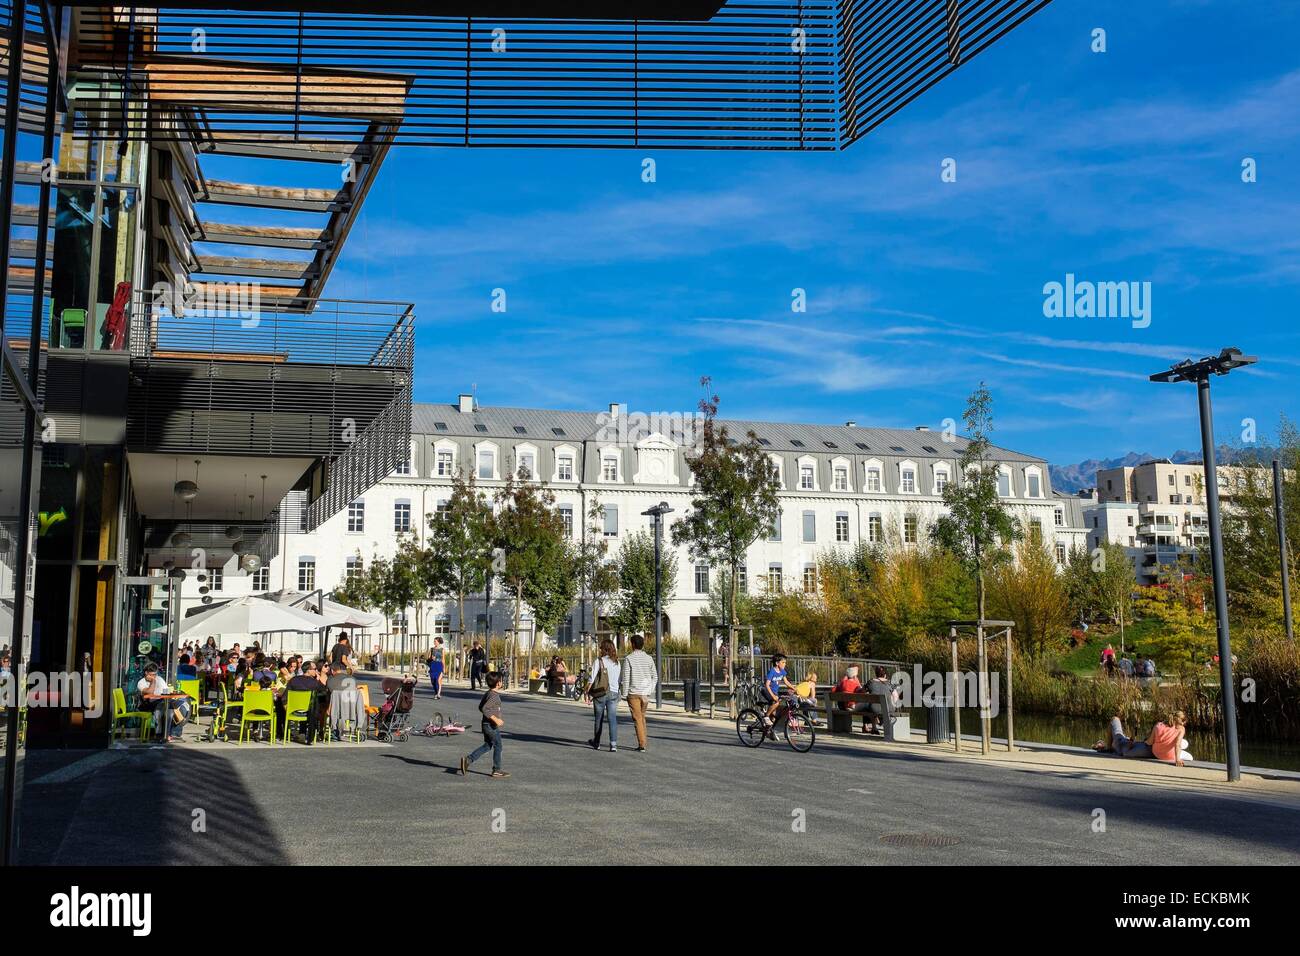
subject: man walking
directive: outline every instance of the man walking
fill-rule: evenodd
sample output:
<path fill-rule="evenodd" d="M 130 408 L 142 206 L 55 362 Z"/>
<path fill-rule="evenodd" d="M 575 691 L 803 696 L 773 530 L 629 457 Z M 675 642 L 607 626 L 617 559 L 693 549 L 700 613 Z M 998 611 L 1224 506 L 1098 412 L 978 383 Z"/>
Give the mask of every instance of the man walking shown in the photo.
<path fill-rule="evenodd" d="M 473 643 L 469 654 L 471 690 L 476 689 L 483 681 L 483 676 L 486 670 L 487 658 L 486 652 L 480 641 L 476 639 Z"/>
<path fill-rule="evenodd" d="M 654 692 L 659 679 L 653 658 L 644 651 L 645 637 L 638 633 L 630 637 L 634 650 L 624 658 L 620 676 L 620 694 L 627 702 L 633 718 L 638 743 L 637 752 L 646 752 L 647 746 L 645 715 L 649 698 Z"/>

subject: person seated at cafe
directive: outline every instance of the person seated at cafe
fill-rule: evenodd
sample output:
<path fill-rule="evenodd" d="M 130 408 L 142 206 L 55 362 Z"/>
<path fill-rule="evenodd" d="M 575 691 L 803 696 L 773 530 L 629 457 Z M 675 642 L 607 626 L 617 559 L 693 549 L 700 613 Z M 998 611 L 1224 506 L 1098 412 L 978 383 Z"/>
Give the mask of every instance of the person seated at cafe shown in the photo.
<path fill-rule="evenodd" d="M 164 695 L 174 694 L 173 690 L 160 675 L 156 664 L 151 662 L 145 668 L 143 677 L 137 682 L 137 690 L 141 699 L 140 710 L 153 711 L 160 732 L 165 723 L 165 714 L 161 709 L 164 705 L 172 707 L 172 720 L 170 734 L 171 740 L 180 740 L 182 733 L 182 726 L 190 714 L 190 702 L 188 697 L 172 700 L 164 700 Z"/>
<path fill-rule="evenodd" d="M 314 661 L 307 661 L 300 672 L 289 679 L 286 685 L 286 691 L 306 691 L 312 694 L 310 705 L 306 712 L 307 720 L 305 726 L 305 743 L 310 746 L 315 740 L 322 722 L 328 695 L 328 691 L 322 683 Z M 286 704 L 282 701 L 280 705 L 282 709 Z"/>
<path fill-rule="evenodd" d="M 192 659 L 189 653 L 182 653 L 179 659 L 179 663 L 176 672 L 177 680 L 190 680 L 197 679 L 199 675 L 198 670 L 192 662 Z"/>

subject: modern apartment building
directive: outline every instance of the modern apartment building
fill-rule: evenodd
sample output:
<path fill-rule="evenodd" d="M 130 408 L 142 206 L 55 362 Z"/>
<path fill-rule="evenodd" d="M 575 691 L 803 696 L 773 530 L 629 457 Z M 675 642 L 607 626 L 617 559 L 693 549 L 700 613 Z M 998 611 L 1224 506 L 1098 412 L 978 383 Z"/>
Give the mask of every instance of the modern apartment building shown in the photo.
<path fill-rule="evenodd" d="M 428 536 L 426 517 L 450 498 L 452 477 L 462 470 L 475 475 L 480 488 L 490 494 L 521 468 L 552 490 L 575 542 L 587 532 L 585 516 L 596 501 L 601 511 L 595 532 L 608 540 L 611 556 L 630 533 L 653 528 L 644 511 L 664 500 L 675 510 L 666 520 L 668 528 L 691 507 L 690 474 L 686 458 L 697 422 L 690 416 L 630 413 L 617 403 L 601 413 L 477 406 L 471 395 L 460 395 L 456 403 L 414 405 L 410 460 L 313 531 L 287 534 L 259 580 L 227 581 L 224 587 L 312 590 L 333 588 L 374 557 L 391 557 L 401 535 Z M 727 420 L 728 435 L 740 439 L 752 429 L 778 468 L 782 517 L 772 536 L 752 546 L 742 573 L 746 590 L 812 588 L 819 554 L 864 543 L 908 547 L 924 541 L 930 525 L 944 510 L 941 496 L 945 484 L 960 480 L 957 460 L 966 441 L 931 431 Z M 1052 492 L 1045 460 L 1001 448 L 993 450 L 999 464 L 1001 494 L 1026 528 L 1042 536 L 1062 564 L 1070 551 L 1085 544 L 1081 500 Z M 667 629 L 675 635 L 700 634 L 715 569 L 692 562 L 684 548 L 678 549 L 675 597 L 664 608 Z M 480 593 L 468 605 L 466 630 L 499 632 L 511 624 L 511 606 L 498 587 L 490 608 Z M 590 603 L 580 599 L 555 638 L 562 643 L 593 627 Z M 428 633 L 448 633 L 458 625 L 451 602 L 431 602 L 424 616 Z"/>
<path fill-rule="evenodd" d="M 1097 503 L 1085 509 L 1089 549 L 1108 541 L 1125 547 L 1133 564 L 1139 584 L 1156 584 L 1162 571 L 1177 568 L 1190 569 L 1200 549 L 1208 543 L 1208 521 L 1205 503 L 1204 468 L 1199 464 L 1178 464 L 1162 458 L 1137 465 L 1097 471 Z M 1231 506 L 1233 487 L 1240 469 L 1222 466 L 1218 469 L 1220 498 L 1225 508 Z"/>

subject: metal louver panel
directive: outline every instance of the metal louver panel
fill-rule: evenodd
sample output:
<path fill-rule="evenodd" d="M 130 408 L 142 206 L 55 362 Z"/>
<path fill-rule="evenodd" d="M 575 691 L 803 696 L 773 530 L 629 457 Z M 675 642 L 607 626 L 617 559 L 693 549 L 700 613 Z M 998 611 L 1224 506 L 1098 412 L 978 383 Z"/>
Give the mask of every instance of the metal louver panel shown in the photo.
<path fill-rule="evenodd" d="M 847 147 L 1048 4 L 1051 0 L 839 0 L 840 147 Z"/>

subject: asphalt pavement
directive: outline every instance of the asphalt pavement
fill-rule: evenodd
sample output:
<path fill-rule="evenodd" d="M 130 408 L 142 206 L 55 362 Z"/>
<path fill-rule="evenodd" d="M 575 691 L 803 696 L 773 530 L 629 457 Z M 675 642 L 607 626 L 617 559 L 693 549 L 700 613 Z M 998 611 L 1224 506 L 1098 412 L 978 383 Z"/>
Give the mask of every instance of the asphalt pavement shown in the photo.
<path fill-rule="evenodd" d="M 727 722 L 651 717 L 651 749 L 637 754 L 631 720 L 623 707 L 618 753 L 591 750 L 592 710 L 584 705 L 510 693 L 504 703 L 506 780 L 490 778 L 491 756 L 482 758 L 467 778 L 455 773 L 458 759 L 478 744 L 476 693 L 450 686 L 436 703 L 426 682 L 418 689 L 414 717 L 421 724 L 436 710 L 460 717 L 471 729 L 456 738 L 413 738 L 393 745 L 182 745 L 91 753 L 30 753 L 25 764 L 22 858 L 31 863 L 593 864 L 916 863 L 997 864 L 1255 864 L 1300 862 L 1300 820 L 1294 807 L 1075 772 L 930 756 L 914 748 L 818 746 L 808 754 L 794 753 L 782 741 L 744 749 Z"/>

